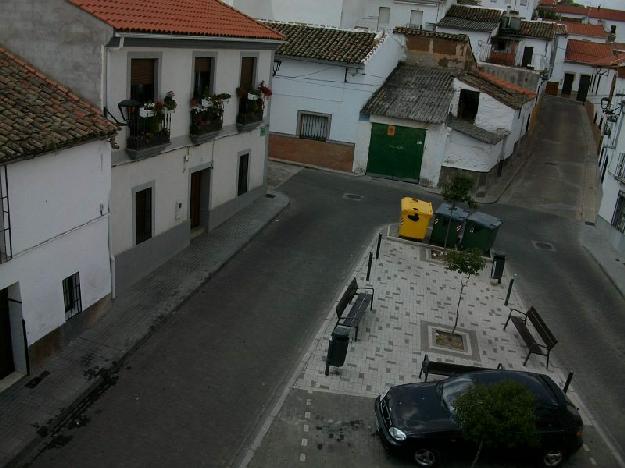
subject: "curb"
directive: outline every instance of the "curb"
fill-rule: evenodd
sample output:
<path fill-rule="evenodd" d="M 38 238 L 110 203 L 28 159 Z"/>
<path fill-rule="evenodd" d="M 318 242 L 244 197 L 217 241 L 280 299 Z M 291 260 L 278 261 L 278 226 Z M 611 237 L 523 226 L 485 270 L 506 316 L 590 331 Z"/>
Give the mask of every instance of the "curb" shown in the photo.
<path fill-rule="evenodd" d="M 109 388 L 114 385 L 116 380 L 115 376 L 122 366 L 125 360 L 131 356 L 187 302 L 197 291 L 201 287 L 223 268 L 261 232 L 286 209 L 290 206 L 290 198 L 281 192 L 270 191 L 267 193 L 278 193 L 285 199 L 285 203 L 280 207 L 267 220 L 262 222 L 254 233 L 237 247 L 228 258 L 216 266 L 216 268 L 200 279 L 200 283 L 185 294 L 178 303 L 172 305 L 168 310 L 161 313 L 153 319 L 145 334 L 135 341 L 113 361 L 109 367 L 99 369 L 97 375 L 86 389 L 79 393 L 72 403 L 64 408 L 46 424 L 47 430 L 44 436 L 35 437 L 29 442 L 6 464 L 7 468 L 27 466 L 52 443 L 55 436 L 72 417 L 90 406 Z"/>

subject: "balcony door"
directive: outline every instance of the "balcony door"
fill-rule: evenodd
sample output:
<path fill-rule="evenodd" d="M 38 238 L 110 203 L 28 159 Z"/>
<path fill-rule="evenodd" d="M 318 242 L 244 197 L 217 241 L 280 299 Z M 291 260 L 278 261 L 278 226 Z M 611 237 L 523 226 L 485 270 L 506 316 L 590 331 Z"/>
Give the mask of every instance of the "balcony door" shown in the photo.
<path fill-rule="evenodd" d="M 131 75 L 130 98 L 144 104 L 147 102 L 155 102 L 156 82 L 155 78 L 156 74 L 156 59 L 149 59 L 141 58 L 139 59 L 131 59 Z"/>
<path fill-rule="evenodd" d="M 256 57 L 243 57 L 241 63 L 241 69 L 240 76 L 239 87 L 244 96 L 251 90 L 254 88 L 254 84 L 256 64 Z M 240 112 L 245 112 L 244 104 L 248 101 L 244 98 L 240 100 Z"/>

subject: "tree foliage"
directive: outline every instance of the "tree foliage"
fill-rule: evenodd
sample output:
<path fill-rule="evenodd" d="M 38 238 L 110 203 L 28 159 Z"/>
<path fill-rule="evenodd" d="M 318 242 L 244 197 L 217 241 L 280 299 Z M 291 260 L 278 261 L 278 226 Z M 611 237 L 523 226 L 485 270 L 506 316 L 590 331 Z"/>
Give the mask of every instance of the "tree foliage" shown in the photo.
<path fill-rule="evenodd" d="M 446 268 L 451 271 L 455 271 L 461 274 L 469 277 L 478 274 L 485 266 L 485 260 L 478 249 L 472 248 L 465 250 L 448 250 L 445 255 Z"/>
<path fill-rule="evenodd" d="M 538 438 L 536 430 L 535 397 L 527 388 L 517 382 L 510 380 L 506 380 L 489 386 L 481 385 L 475 385 L 455 400 L 454 405 L 455 417 L 461 428 L 465 438 L 478 444 L 478 448 L 473 466 L 478 460 L 482 447 L 501 448 L 510 448 L 538 444 Z"/>
<path fill-rule="evenodd" d="M 442 195 L 445 200 L 453 205 L 460 203 L 466 203 L 471 208 L 477 207 L 477 204 L 472 198 L 471 193 L 474 185 L 474 181 L 471 177 L 464 174 L 455 174 L 450 182 L 444 183 L 442 187 Z"/>

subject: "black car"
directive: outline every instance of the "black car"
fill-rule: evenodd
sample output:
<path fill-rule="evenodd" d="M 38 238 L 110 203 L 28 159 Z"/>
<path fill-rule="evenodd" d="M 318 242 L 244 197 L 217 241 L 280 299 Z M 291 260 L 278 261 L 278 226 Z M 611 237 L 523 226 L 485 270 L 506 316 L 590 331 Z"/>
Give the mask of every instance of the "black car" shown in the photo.
<path fill-rule="evenodd" d="M 436 382 L 414 383 L 395 386 L 375 399 L 376 420 L 379 434 L 385 446 L 390 449 L 406 453 L 420 466 L 432 467 L 438 464 L 443 455 L 456 454 L 463 450 L 474 452 L 476 446 L 463 439 L 462 431 L 454 419 L 454 400 L 476 383 L 487 385 L 507 380 L 516 381 L 530 390 L 535 397 L 537 428 L 540 446 L 523 450 L 524 454 L 537 452 L 538 459 L 545 466 L 555 467 L 561 465 L 567 456 L 576 451 L 582 444 L 583 421 L 576 408 L 557 385 L 546 375 L 506 370 L 487 370 L 456 375 Z"/>

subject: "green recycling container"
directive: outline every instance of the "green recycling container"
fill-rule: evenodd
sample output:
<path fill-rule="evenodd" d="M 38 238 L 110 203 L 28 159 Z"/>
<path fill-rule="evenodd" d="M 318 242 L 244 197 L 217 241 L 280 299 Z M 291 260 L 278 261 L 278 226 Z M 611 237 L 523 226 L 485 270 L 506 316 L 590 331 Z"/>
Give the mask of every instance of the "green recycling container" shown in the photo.
<path fill-rule="evenodd" d="M 458 242 L 465 221 L 469 214 L 466 210 L 456 206 L 452 214 L 451 205 L 447 203 L 442 203 L 435 212 L 432 231 L 430 237 L 430 243 L 441 246 L 445 246 L 445 238 L 447 234 L 447 228 L 451 219 L 451 226 L 449 230 L 449 235 L 447 243 L 447 247 L 454 247 Z"/>
<path fill-rule="evenodd" d="M 461 242 L 461 249 L 477 248 L 486 256 L 490 256 L 490 251 L 495 241 L 498 230 L 502 223 L 500 219 L 481 212 L 474 212 L 467 218 Z"/>

